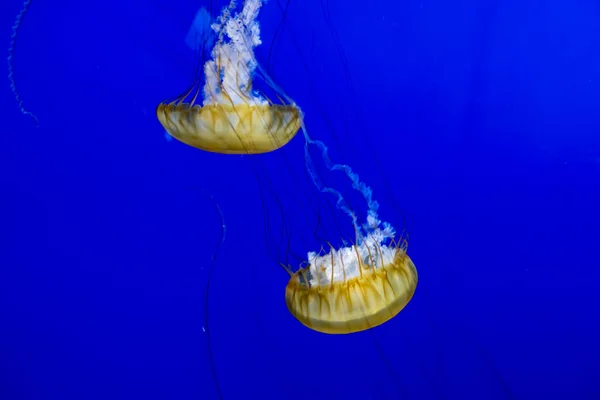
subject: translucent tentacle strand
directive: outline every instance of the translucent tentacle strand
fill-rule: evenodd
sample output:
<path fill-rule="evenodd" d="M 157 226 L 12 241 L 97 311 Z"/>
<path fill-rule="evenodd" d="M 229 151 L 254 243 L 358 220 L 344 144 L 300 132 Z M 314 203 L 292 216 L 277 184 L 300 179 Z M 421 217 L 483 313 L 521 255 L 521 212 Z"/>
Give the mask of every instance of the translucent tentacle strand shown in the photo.
<path fill-rule="evenodd" d="M 378 229 L 380 221 L 378 219 L 378 211 L 379 205 L 377 201 L 373 200 L 372 192 L 371 188 L 361 181 L 357 173 L 353 172 L 350 166 L 345 164 L 337 164 L 332 161 L 328 154 L 328 148 L 322 141 L 313 139 L 309 135 L 302 118 L 301 127 L 305 140 L 305 163 L 310 176 L 316 187 L 322 192 L 334 195 L 337 199 L 336 206 L 350 217 L 356 231 L 369 234 Z M 317 174 L 310 152 L 310 146 L 315 146 L 320 152 L 322 159 L 326 166 L 331 171 L 341 171 L 351 180 L 353 188 L 362 194 L 367 204 L 368 210 L 368 219 L 367 223 L 361 226 L 358 222 L 356 214 L 350 209 L 342 194 L 338 190 L 325 186 Z M 263 79 L 281 96 L 285 98 L 288 103 L 296 105 L 295 103 L 270 77 L 258 63 L 257 69 Z M 388 230 L 393 234 L 393 229 L 389 224 L 384 222 L 384 230 Z M 357 242 L 361 243 L 360 236 Z"/>
<path fill-rule="evenodd" d="M 14 70 L 13 61 L 17 38 L 19 30 L 25 15 L 31 3 L 31 0 L 25 0 L 22 8 L 18 14 L 12 27 L 11 39 L 8 50 L 8 78 L 10 83 L 10 87 L 15 97 L 18 106 L 22 114 L 31 117 L 35 125 L 39 127 L 39 122 L 37 116 L 25 108 L 21 97 L 17 90 L 16 83 L 14 77 Z"/>

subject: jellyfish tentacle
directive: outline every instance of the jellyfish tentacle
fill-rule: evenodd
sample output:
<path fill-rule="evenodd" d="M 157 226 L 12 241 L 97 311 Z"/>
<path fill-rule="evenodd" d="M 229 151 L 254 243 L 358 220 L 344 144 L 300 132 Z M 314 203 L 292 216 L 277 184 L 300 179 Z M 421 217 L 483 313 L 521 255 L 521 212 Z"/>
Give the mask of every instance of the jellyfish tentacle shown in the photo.
<path fill-rule="evenodd" d="M 16 17 L 12 29 L 10 42 L 8 50 L 8 56 L 7 60 L 8 64 L 8 78 L 10 83 L 10 87 L 16 100 L 18 106 L 22 114 L 30 117 L 33 121 L 36 127 L 39 126 L 39 121 L 36 115 L 25 108 L 24 103 L 17 89 L 14 74 L 14 70 L 13 61 L 17 38 L 21 26 L 26 13 L 31 4 L 31 0 L 25 0 L 23 4 L 22 8 Z"/>
<path fill-rule="evenodd" d="M 305 161 L 310 177 L 317 188 L 322 192 L 332 194 L 337 197 L 336 206 L 351 218 L 354 228 L 360 230 L 364 229 L 368 232 L 375 230 L 378 224 L 370 227 L 366 225 L 360 227 L 355 214 L 349 207 L 342 194 L 337 190 L 330 187 L 326 187 L 318 176 L 310 152 L 310 145 L 315 146 L 320 152 L 322 158 L 327 168 L 332 171 L 341 171 L 351 180 L 353 188 L 361 193 L 367 204 L 368 210 L 368 214 L 372 221 L 377 221 L 379 205 L 377 201 L 373 200 L 372 189 L 367 185 L 361 181 L 357 173 L 353 172 L 352 168 L 346 164 L 338 164 L 333 162 L 328 155 L 328 148 L 322 141 L 313 139 L 309 135 L 304 123 L 302 113 L 301 115 L 301 127 L 305 140 Z M 284 98 L 291 104 L 296 104 L 272 79 L 262 67 L 258 63 L 257 68 L 263 79 L 276 91 L 276 93 Z"/>

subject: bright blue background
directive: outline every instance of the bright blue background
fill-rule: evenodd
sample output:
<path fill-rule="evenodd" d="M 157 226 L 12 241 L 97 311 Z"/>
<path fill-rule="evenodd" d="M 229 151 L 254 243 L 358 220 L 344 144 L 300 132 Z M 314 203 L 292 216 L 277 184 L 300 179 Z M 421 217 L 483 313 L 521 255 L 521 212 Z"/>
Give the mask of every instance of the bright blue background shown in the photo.
<path fill-rule="evenodd" d="M 292 0 L 282 25 L 283 0 L 269 0 L 260 15 L 264 45 L 256 52 L 265 64 L 271 45 L 273 77 L 304 110 L 310 134 L 329 143 L 334 160 L 350 164 L 374 190 L 383 218 L 398 225 L 399 208 L 412 223 L 410 252 L 421 278 L 414 299 L 397 318 L 372 331 L 346 336 L 326 336 L 304 328 L 288 314 L 283 299 L 287 276 L 267 257 L 263 237 L 263 215 L 255 177 L 246 158 L 208 154 L 167 140 L 153 112 L 159 102 L 184 90 L 189 80 L 194 57 L 183 41 L 199 4 L 191 1 L 79 1 L 47 2 L 34 0 L 21 28 L 14 59 L 15 77 L 26 106 L 40 117 L 39 129 L 18 110 L 6 79 L 1 93 L 0 178 L 0 399 L 217 399 L 204 332 L 206 273 L 221 230 L 219 216 L 205 192 L 213 195 L 223 211 L 228 233 L 216 261 L 210 294 L 210 325 L 215 364 L 224 399 L 600 399 L 600 278 L 600 134 L 600 7 L 595 1 L 391 1 Z M 2 2 L 0 20 L 6 49 L 19 1 Z M 280 191 L 295 189 L 272 157 L 260 161 Z M 302 140 L 299 135 L 284 153 L 300 173 Z M 298 212 L 288 212 L 294 228 L 311 232 Z M 326 127 L 324 112 L 335 129 Z"/>

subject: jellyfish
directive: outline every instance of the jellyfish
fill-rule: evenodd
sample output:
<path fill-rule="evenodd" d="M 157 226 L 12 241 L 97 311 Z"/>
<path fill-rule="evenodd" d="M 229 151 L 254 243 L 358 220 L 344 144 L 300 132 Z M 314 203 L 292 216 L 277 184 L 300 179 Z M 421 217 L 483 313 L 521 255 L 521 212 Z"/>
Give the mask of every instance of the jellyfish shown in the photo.
<path fill-rule="evenodd" d="M 184 94 L 169 102 L 160 102 L 156 111 L 159 120 L 169 135 L 188 145 L 205 151 L 226 154 L 256 154 L 274 151 L 287 144 L 296 134 L 300 128 L 301 112 L 293 103 L 287 103 L 280 98 L 275 103 L 263 92 L 253 87 L 257 63 L 252 49 L 261 43 L 259 23 L 255 21 L 263 1 L 246 1 L 241 12 L 234 13 L 237 4 L 233 1 L 223 11 L 219 18 L 211 25 L 209 13 L 204 8 L 198 12 L 186 39 L 188 46 L 205 46 L 211 42 L 212 35 L 216 36 L 216 43 L 212 49 L 211 58 L 202 65 L 205 83 L 201 91 L 201 79 L 196 79 Z"/>

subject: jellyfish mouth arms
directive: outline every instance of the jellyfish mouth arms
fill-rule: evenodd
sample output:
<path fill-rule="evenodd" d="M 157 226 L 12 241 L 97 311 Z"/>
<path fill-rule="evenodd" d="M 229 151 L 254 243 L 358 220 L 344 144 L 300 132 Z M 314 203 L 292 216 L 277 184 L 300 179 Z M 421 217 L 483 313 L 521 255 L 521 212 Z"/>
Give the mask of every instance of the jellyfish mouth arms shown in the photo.
<path fill-rule="evenodd" d="M 167 132 L 176 139 L 188 145 L 205 151 L 226 154 L 257 154 L 271 152 L 284 146 L 295 137 L 301 126 L 301 111 L 294 105 L 252 104 L 245 103 L 233 105 L 226 104 L 192 105 L 186 103 L 174 104 L 161 103 L 157 109 L 157 117 Z"/>
<path fill-rule="evenodd" d="M 417 271 L 410 257 L 405 253 L 399 251 L 393 262 L 380 268 L 365 270 L 361 276 L 319 287 L 314 286 L 310 287 L 303 283 L 300 278 L 301 270 L 292 276 L 286 288 L 286 303 L 291 314 L 305 326 L 319 332 L 331 334 L 346 334 L 366 330 L 382 324 L 396 316 L 411 300 L 415 292 L 418 280 Z"/>

